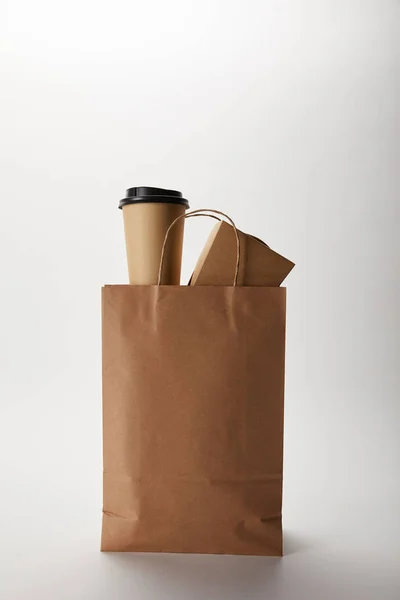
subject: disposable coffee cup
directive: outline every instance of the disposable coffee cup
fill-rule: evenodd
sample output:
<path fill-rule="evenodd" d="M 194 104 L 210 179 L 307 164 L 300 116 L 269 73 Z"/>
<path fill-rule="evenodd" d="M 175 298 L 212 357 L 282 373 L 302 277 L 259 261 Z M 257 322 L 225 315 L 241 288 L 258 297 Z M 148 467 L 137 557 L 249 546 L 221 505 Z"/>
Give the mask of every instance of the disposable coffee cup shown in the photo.
<path fill-rule="evenodd" d="M 141 186 L 128 189 L 126 197 L 119 202 L 119 207 L 123 212 L 126 248 L 129 277 L 129 283 L 135 285 L 153 285 L 157 284 L 162 249 L 166 233 L 169 227 L 176 218 L 184 214 L 189 204 L 179 191 L 150 187 Z M 180 219 L 170 231 L 164 256 L 161 283 L 165 285 L 180 285 L 184 223 L 185 219 Z"/>

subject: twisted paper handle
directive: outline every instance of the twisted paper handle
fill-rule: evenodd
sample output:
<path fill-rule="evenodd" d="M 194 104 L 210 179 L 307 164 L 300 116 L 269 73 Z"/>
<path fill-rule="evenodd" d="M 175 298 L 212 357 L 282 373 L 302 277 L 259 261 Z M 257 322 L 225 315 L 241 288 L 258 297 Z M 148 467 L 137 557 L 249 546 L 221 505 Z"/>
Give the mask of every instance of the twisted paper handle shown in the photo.
<path fill-rule="evenodd" d="M 159 268 L 157 285 L 161 285 L 162 273 L 165 253 L 169 235 L 171 230 L 179 220 L 199 216 L 205 216 L 213 218 L 220 221 L 223 220 L 215 215 L 223 216 L 232 226 L 235 234 L 236 239 L 237 251 L 235 273 L 234 275 L 233 286 L 237 286 L 240 260 L 240 241 L 237 229 L 232 219 L 224 213 L 220 211 L 212 209 L 197 209 L 179 216 L 171 223 L 166 232 L 162 248 Z"/>

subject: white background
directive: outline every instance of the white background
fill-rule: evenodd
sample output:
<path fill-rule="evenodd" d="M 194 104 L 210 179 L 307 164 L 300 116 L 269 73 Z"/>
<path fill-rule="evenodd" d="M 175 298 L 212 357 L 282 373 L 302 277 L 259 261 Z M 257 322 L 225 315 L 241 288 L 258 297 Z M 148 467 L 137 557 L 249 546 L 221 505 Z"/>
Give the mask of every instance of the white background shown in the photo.
<path fill-rule="evenodd" d="M 400 597 L 400 547 L 399 420 L 400 292 L 399 277 L 400 3 L 396 0 L 124 0 L 68 0 L 2 0 L 0 7 L 1 91 L 0 310 L 0 596 L 2 600 L 125 599 L 223 600 L 396 599 Z M 241 228 L 258 236 L 298 264 L 288 279 L 288 313 L 284 515 L 287 555 L 282 559 L 232 557 L 100 554 L 101 470 L 100 288 L 103 283 L 127 283 L 121 214 L 116 205 L 127 187 L 138 184 L 181 189 L 193 208 L 211 206 L 229 213 Z M 188 276 L 212 223 L 199 220 L 187 223 L 184 281 Z"/>

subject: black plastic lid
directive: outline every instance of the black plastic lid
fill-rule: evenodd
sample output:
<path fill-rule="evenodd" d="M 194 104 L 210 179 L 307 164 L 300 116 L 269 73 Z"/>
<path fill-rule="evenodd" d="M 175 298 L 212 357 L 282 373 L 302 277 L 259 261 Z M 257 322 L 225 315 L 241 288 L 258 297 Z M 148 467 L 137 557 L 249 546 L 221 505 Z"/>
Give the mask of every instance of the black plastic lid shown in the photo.
<path fill-rule="evenodd" d="M 182 193 L 178 191 L 144 186 L 140 186 L 127 189 L 126 197 L 119 202 L 119 208 L 122 209 L 122 207 L 129 204 L 142 203 L 166 203 L 181 204 L 188 208 L 189 208 L 189 201 L 182 197 Z"/>

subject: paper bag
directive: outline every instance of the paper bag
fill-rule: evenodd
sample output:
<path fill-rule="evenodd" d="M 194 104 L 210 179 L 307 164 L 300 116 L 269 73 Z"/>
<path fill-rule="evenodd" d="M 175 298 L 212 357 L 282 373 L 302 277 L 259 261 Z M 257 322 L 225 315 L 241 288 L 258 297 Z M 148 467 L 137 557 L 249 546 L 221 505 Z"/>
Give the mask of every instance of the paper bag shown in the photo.
<path fill-rule="evenodd" d="M 144 286 L 114 285 L 102 289 L 103 343 L 103 396 L 104 494 L 101 550 L 108 551 L 219 553 L 278 556 L 282 554 L 282 528 L 281 523 L 285 327 L 285 288 L 226 286 Z"/>

